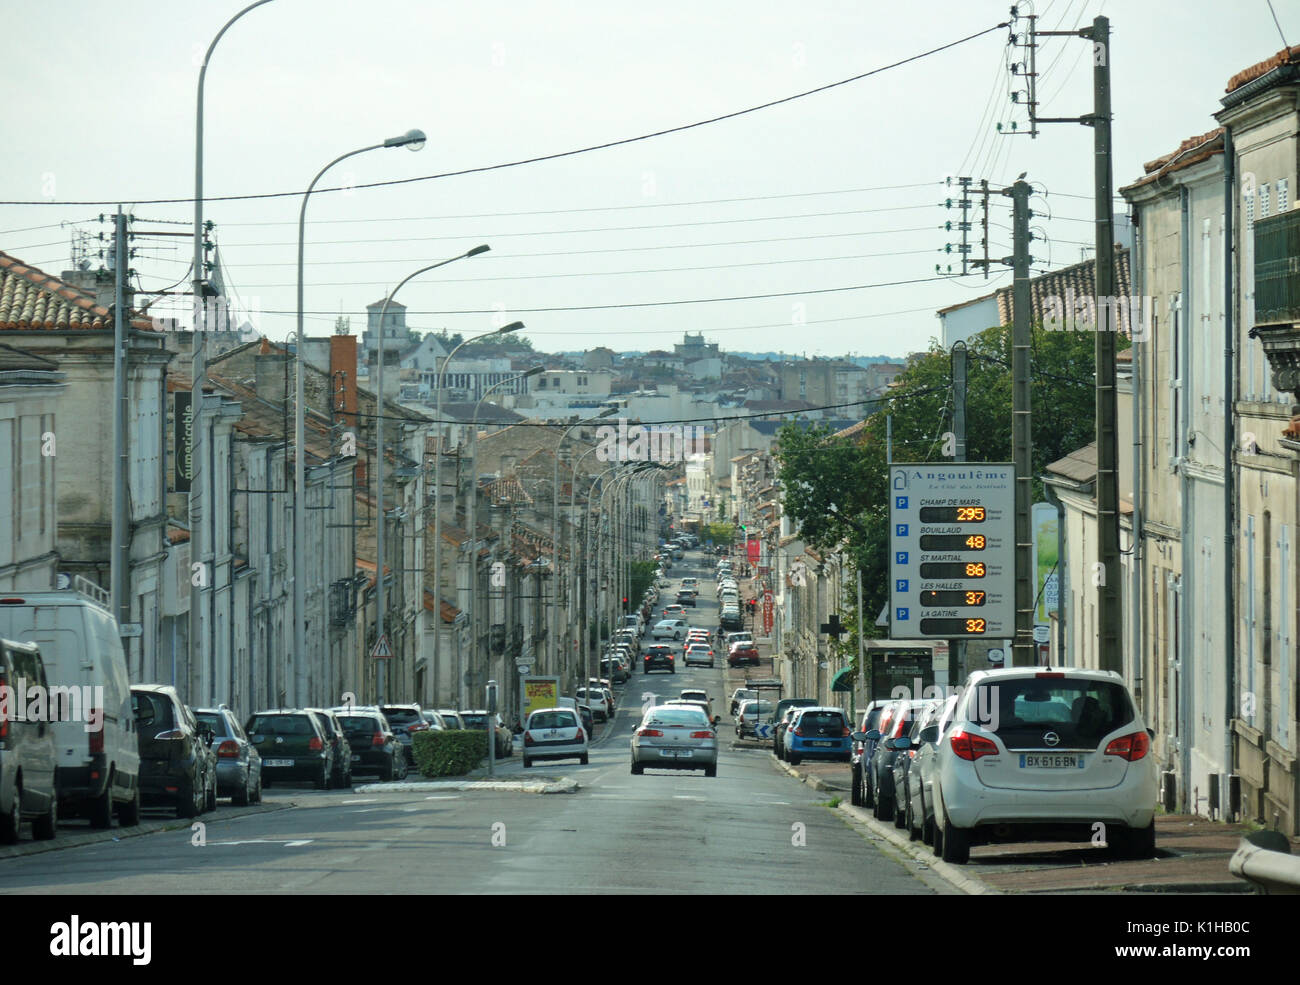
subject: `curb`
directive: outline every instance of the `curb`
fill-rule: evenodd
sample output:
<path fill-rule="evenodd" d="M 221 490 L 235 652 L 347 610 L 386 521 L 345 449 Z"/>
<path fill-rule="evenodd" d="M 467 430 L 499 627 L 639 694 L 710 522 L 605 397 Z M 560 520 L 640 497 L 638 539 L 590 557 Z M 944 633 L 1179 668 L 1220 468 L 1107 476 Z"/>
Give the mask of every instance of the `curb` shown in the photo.
<path fill-rule="evenodd" d="M 1005 894 L 963 871 L 960 867 L 944 862 L 919 842 L 913 842 L 891 825 L 885 825 L 864 810 L 853 806 L 845 800 L 835 810 L 842 812 L 854 821 L 869 829 L 874 836 L 885 841 L 911 859 L 923 863 L 932 871 L 962 892 L 971 895 L 1001 895 Z M 842 792 L 844 788 L 828 784 L 816 777 L 806 777 L 796 769 L 772 755 L 771 760 L 774 766 L 815 789 L 832 792 Z"/>
<path fill-rule="evenodd" d="M 97 829 L 70 834 L 58 833 L 55 838 L 43 841 L 26 841 L 0 848 L 0 860 L 40 854 L 65 849 L 104 843 L 110 843 L 163 831 L 188 829 L 196 822 L 208 825 L 252 815 L 291 809 L 298 805 L 291 802 L 282 804 L 259 804 L 234 809 L 235 812 L 213 817 L 210 812 L 193 818 L 144 821 L 134 826 Z"/>
<path fill-rule="evenodd" d="M 481 780 L 423 781 L 368 784 L 355 787 L 354 793 L 391 793 L 455 791 L 468 792 L 492 791 L 537 794 L 564 794 L 575 793 L 581 787 L 576 781 L 566 776 L 555 780 Z"/>

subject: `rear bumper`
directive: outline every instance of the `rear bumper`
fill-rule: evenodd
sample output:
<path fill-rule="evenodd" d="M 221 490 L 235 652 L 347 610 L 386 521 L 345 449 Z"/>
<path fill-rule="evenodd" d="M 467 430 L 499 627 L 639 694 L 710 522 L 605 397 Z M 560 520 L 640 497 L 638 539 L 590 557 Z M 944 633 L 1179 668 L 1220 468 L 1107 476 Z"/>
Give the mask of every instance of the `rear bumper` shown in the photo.
<path fill-rule="evenodd" d="M 944 769 L 940 772 L 937 782 L 946 815 L 956 826 L 970 828 L 989 825 L 1033 826 L 1038 825 L 1077 825 L 1090 827 L 1093 823 L 1116 824 L 1133 828 L 1145 828 L 1151 824 L 1155 813 L 1156 792 L 1153 771 L 1144 771 L 1142 776 L 1127 776 L 1118 786 L 1097 789 L 1039 790 L 988 787 L 979 782 L 969 770 Z M 1150 783 L 1144 773 L 1151 773 Z"/>
<path fill-rule="evenodd" d="M 234 759 L 218 760 L 216 772 L 217 782 L 217 793 L 219 797 L 232 796 L 240 794 L 246 789 L 247 781 L 247 766 Z"/>
<path fill-rule="evenodd" d="M 795 737 L 791 738 L 787 734 L 787 747 L 790 753 L 796 754 L 805 759 L 822 759 L 848 761 L 851 756 L 851 747 L 847 744 L 842 744 L 832 747 L 812 746 L 808 745 L 808 741 Z"/>

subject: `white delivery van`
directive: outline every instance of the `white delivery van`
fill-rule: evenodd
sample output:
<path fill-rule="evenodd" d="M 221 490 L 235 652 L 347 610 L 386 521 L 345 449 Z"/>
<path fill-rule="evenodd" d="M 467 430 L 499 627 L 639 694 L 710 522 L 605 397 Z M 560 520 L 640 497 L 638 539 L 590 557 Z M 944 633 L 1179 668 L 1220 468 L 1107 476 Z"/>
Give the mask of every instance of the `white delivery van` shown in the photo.
<path fill-rule="evenodd" d="M 110 827 L 115 804 L 121 825 L 139 823 L 139 744 L 133 714 L 126 662 L 117 623 L 107 607 L 106 592 L 79 578 L 84 590 L 0 593 L 0 637 L 39 645 L 50 693 L 50 707 L 59 711 L 52 725 L 56 746 L 55 778 L 60 814 L 87 816 L 94 827 Z"/>

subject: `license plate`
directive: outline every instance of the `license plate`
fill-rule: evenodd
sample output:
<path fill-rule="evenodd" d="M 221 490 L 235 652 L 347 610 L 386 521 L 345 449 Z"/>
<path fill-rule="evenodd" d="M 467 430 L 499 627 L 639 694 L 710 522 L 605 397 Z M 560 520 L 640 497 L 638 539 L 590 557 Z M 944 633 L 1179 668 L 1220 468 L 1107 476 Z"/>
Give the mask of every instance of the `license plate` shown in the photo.
<path fill-rule="evenodd" d="M 292 767 L 295 765 L 295 761 L 291 759 L 268 759 L 263 761 L 263 767 Z"/>
<path fill-rule="evenodd" d="M 689 750 L 660 750 L 660 756 L 666 758 L 688 758 L 693 755 L 693 751 Z"/>
<path fill-rule="evenodd" d="M 358 754 L 353 754 L 350 761 L 355 762 L 361 762 L 361 756 Z"/>
<path fill-rule="evenodd" d="M 834 743 L 830 741 L 812 740 L 814 741 L 810 741 L 809 745 L 819 747 L 831 747 Z"/>
<path fill-rule="evenodd" d="M 1021 754 L 1019 758 L 1021 768 L 1034 769 L 1082 769 L 1085 764 L 1084 756 L 1065 754 Z"/>

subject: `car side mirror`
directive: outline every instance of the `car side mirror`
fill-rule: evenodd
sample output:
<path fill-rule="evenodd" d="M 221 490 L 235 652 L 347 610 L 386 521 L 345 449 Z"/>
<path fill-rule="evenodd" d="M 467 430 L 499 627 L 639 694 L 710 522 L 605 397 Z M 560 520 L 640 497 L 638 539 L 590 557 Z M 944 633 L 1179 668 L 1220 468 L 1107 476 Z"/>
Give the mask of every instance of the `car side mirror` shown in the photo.
<path fill-rule="evenodd" d="M 912 748 L 912 741 L 910 737 L 906 736 L 902 736 L 892 740 L 891 748 L 895 750 L 906 750 Z"/>
<path fill-rule="evenodd" d="M 870 729 L 865 734 L 865 741 L 878 741 L 881 737 L 880 731 L 876 729 Z"/>
<path fill-rule="evenodd" d="M 851 735 L 851 740 L 857 743 L 861 743 L 867 740 L 867 733 L 861 732 L 853 732 Z"/>
<path fill-rule="evenodd" d="M 715 727 L 719 724 L 721 720 L 720 716 L 715 715 L 712 719 L 712 723 Z"/>
<path fill-rule="evenodd" d="M 932 744 L 938 742 L 939 730 L 938 725 L 931 725 L 921 730 L 918 738 L 920 742 Z"/>
<path fill-rule="evenodd" d="M 1150 738 L 1154 740 L 1156 737 L 1155 729 L 1148 727 L 1146 730 Z"/>

